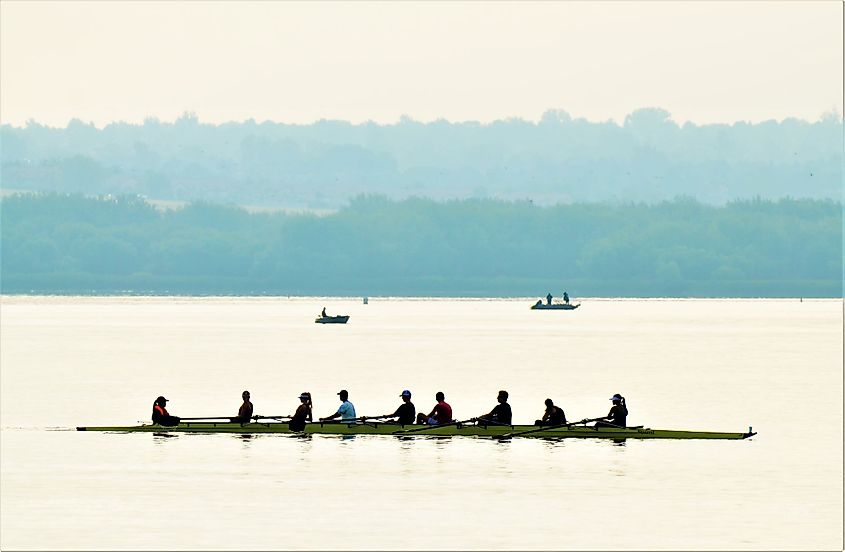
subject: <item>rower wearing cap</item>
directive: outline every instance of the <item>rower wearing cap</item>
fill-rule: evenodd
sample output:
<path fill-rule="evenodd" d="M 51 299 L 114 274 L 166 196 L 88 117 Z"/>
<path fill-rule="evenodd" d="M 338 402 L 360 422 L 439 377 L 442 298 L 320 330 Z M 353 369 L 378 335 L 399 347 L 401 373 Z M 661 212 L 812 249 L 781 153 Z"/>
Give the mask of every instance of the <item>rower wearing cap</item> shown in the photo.
<path fill-rule="evenodd" d="M 421 412 L 417 417 L 417 424 L 439 425 L 452 423 L 452 409 L 450 405 L 445 402 L 445 396 L 443 392 L 436 392 L 436 399 L 437 403 L 427 417 Z"/>
<path fill-rule="evenodd" d="M 159 396 L 154 402 L 152 414 L 152 423 L 170 427 L 179 425 L 180 417 L 170 416 L 166 408 L 166 404 L 168 401 L 165 397 Z"/>
<path fill-rule="evenodd" d="M 534 421 L 536 426 L 556 426 L 566 424 L 567 422 L 563 409 L 554 405 L 552 399 L 547 398 L 544 403 L 546 407 L 542 419 Z"/>
<path fill-rule="evenodd" d="M 289 423 L 289 429 L 292 431 L 303 431 L 307 422 L 311 422 L 313 420 L 312 413 L 312 406 L 310 392 L 303 392 L 299 397 L 301 403 L 297 408 L 292 418 Z"/>
<path fill-rule="evenodd" d="M 346 390 L 342 390 L 337 393 L 342 403 L 338 409 L 337 412 L 328 417 L 320 418 L 320 421 L 325 421 L 335 419 L 341 416 L 341 420 L 352 423 L 357 419 L 354 405 L 348 401 L 348 393 Z"/>
<path fill-rule="evenodd" d="M 240 406 L 237 417 L 231 418 L 231 422 L 237 422 L 243 424 L 249 423 L 250 420 L 253 414 L 253 406 L 250 400 L 250 392 L 246 390 L 242 393 L 243 404 Z"/>
<path fill-rule="evenodd" d="M 499 404 L 489 413 L 481 416 L 478 421 L 483 424 L 488 423 L 498 425 L 511 425 L 512 419 L 512 413 L 510 405 L 507 402 L 509 396 L 507 390 L 500 390 L 498 393 L 497 400 Z"/>
<path fill-rule="evenodd" d="M 404 425 L 409 425 L 414 424 L 416 417 L 416 412 L 415 407 L 411 400 L 412 393 L 406 389 L 400 395 L 403 401 L 403 402 L 394 413 L 384 417 L 396 417 L 395 422 Z"/>
<path fill-rule="evenodd" d="M 624 397 L 617 393 L 610 398 L 613 404 L 607 416 L 596 422 L 595 427 L 626 428 L 626 419 L 628 414 L 628 410 L 626 406 Z"/>

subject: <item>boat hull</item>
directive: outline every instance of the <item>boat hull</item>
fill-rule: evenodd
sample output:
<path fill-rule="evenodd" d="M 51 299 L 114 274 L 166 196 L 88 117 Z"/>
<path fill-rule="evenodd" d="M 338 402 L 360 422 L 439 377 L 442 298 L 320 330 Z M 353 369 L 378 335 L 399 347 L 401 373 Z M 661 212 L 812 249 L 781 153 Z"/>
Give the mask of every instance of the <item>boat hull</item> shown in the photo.
<path fill-rule="evenodd" d="M 555 303 L 550 305 L 548 304 L 535 304 L 531 306 L 531 310 L 573 310 L 577 309 L 580 305 L 580 303 L 574 304 Z"/>
<path fill-rule="evenodd" d="M 343 316 L 321 317 L 316 318 L 314 323 L 329 324 L 346 324 L 350 317 L 347 315 Z"/>
<path fill-rule="evenodd" d="M 518 425 L 510 426 L 451 425 L 440 427 L 378 423 L 313 423 L 307 425 L 304 432 L 291 432 L 286 423 L 254 423 L 244 424 L 225 422 L 187 422 L 174 427 L 166 427 L 154 424 L 122 427 L 118 426 L 104 426 L 76 427 L 80 431 L 172 433 L 302 434 L 423 436 L 520 437 L 553 438 L 644 439 L 744 439 L 756 433 L 740 433 L 664 430 L 645 428 L 596 428 L 580 426 L 537 431 L 537 426 Z"/>

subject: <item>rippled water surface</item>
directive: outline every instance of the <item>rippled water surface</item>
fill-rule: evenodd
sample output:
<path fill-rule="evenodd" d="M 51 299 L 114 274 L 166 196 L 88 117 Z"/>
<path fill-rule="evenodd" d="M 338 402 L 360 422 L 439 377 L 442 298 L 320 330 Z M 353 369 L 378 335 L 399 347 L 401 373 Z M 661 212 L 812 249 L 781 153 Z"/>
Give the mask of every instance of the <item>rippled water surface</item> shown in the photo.
<path fill-rule="evenodd" d="M 842 301 L 832 300 L 586 300 L 573 312 L 529 311 L 530 300 L 425 300 L 286 298 L 92 298 L 2 297 L 0 309 L 0 547 L 4 549 L 841 549 L 843 532 Z M 339 388 L 348 389 L 359 414 L 381 414 L 397 408 L 401 389 L 412 389 L 418 410 L 430 410 L 436 391 L 444 391 L 458 419 L 489 412 L 500 388 L 509 390 L 516 423 L 533 423 L 549 396 L 574 420 L 606 414 L 610 395 L 619 391 L 629 400 L 629 424 L 656 428 L 743 431 L 752 425 L 759 435 L 747 441 L 626 441 L 516 439 L 504 442 L 478 438 L 188 435 L 113 434 L 72 431 L 76 425 L 131 425 L 147 419 L 154 397 L 164 394 L 171 412 L 182 417 L 235 415 L 243 389 L 250 389 L 257 414 L 290 414 L 305 389 L 314 395 L 316 415 L 333 413 Z M 324 305 L 330 313 L 351 314 L 348 325 L 320 326 L 312 321 Z"/>

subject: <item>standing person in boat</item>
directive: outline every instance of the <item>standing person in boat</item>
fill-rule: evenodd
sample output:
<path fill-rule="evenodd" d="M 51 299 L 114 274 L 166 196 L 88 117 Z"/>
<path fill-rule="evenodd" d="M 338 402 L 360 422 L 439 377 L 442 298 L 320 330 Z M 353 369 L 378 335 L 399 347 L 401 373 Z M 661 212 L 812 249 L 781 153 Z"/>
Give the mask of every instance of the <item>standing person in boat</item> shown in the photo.
<path fill-rule="evenodd" d="M 414 424 L 416 417 L 416 412 L 415 407 L 411 400 L 412 393 L 406 389 L 400 395 L 403 401 L 403 402 L 394 413 L 386 416 L 396 417 L 395 423 L 398 423 L 404 425 L 409 425 Z"/>
<path fill-rule="evenodd" d="M 179 417 L 169 415 L 165 405 L 168 401 L 165 397 L 159 396 L 154 402 L 152 414 L 152 423 L 170 427 L 178 425 L 180 421 Z"/>
<path fill-rule="evenodd" d="M 549 305 L 553 304 L 552 303 L 553 296 L 549 293 L 546 297 L 547 303 Z"/>
<path fill-rule="evenodd" d="M 238 410 L 238 415 L 230 420 L 233 422 L 237 422 L 243 424 L 249 423 L 250 420 L 253 414 L 253 406 L 250 400 L 250 392 L 246 389 L 242 394 L 243 403 Z"/>
<path fill-rule="evenodd" d="M 306 422 L 311 422 L 313 419 L 311 397 L 309 392 L 303 392 L 299 397 L 301 403 L 297 408 L 293 416 L 288 425 L 290 430 L 299 432 L 305 429 Z"/>
<path fill-rule="evenodd" d="M 511 425 L 512 419 L 512 413 L 510 405 L 507 403 L 508 397 L 508 392 L 504 390 L 500 390 L 498 393 L 497 400 L 499 404 L 489 413 L 481 416 L 478 421 L 480 424 L 507 425 Z"/>
<path fill-rule="evenodd" d="M 354 405 L 348 401 L 348 393 L 346 390 L 342 390 L 337 393 L 342 403 L 338 409 L 337 412 L 328 417 L 320 418 L 320 421 L 325 421 L 335 419 L 340 417 L 342 421 L 350 422 L 350 423 L 355 421 L 357 417 Z"/>
<path fill-rule="evenodd" d="M 417 424 L 439 425 L 452 423 L 452 409 L 450 405 L 445 402 L 445 397 L 444 392 L 440 391 L 436 393 L 436 399 L 437 403 L 427 417 L 422 411 L 417 418 Z"/>
<path fill-rule="evenodd" d="M 565 291 L 564 290 L 563 296 L 563 300 L 565 304 L 569 304 L 569 297 L 567 292 Z"/>
<path fill-rule="evenodd" d="M 556 426 L 563 425 L 567 423 L 563 409 L 554 405 L 552 399 L 548 398 L 544 402 L 546 408 L 541 420 L 535 420 L 535 426 Z"/>
<path fill-rule="evenodd" d="M 628 411 L 624 397 L 617 393 L 610 399 L 613 404 L 607 416 L 596 422 L 595 427 L 625 428 Z"/>

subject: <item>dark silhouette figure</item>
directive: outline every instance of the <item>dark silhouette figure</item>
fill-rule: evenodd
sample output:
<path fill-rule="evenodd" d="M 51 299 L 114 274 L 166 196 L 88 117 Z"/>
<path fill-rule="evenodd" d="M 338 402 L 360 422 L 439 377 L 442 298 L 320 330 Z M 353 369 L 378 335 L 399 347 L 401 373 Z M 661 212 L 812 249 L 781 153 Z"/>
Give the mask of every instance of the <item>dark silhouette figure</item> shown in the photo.
<path fill-rule="evenodd" d="M 416 412 L 414 404 L 411 401 L 411 392 L 408 390 L 403 390 L 400 396 L 404 402 L 392 413 L 383 417 L 396 417 L 395 423 L 406 425 L 414 424 L 416 417 Z"/>
<path fill-rule="evenodd" d="M 170 427 L 177 426 L 180 421 L 180 417 L 170 416 L 166 408 L 167 399 L 160 395 L 154 402 L 152 416 L 152 422 L 160 425 Z"/>
<path fill-rule="evenodd" d="M 512 413 L 510 405 L 507 403 L 508 397 L 508 392 L 504 390 L 500 390 L 497 397 L 498 405 L 490 412 L 481 416 L 478 420 L 480 424 L 509 425 L 512 423 Z"/>
<path fill-rule="evenodd" d="M 313 421 L 311 396 L 309 392 L 303 392 L 299 397 L 301 403 L 298 407 L 289 423 L 289 429 L 292 431 L 303 431 L 307 422 Z"/>
<path fill-rule="evenodd" d="M 567 423 L 563 409 L 554 405 L 552 399 L 548 398 L 545 401 L 546 408 L 541 420 L 535 420 L 535 425 L 540 426 L 555 426 L 562 425 Z"/>
<path fill-rule="evenodd" d="M 250 400 L 250 392 L 246 390 L 242 393 L 243 403 L 240 407 L 237 416 L 231 419 L 232 422 L 238 422 L 242 424 L 248 424 L 253 414 L 253 406 Z"/>
<path fill-rule="evenodd" d="M 626 419 L 628 414 L 628 410 L 625 403 L 625 398 L 619 394 L 614 394 L 610 400 L 614 403 L 607 416 L 596 422 L 595 427 L 626 428 Z"/>

